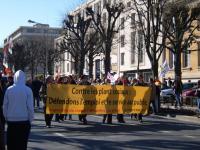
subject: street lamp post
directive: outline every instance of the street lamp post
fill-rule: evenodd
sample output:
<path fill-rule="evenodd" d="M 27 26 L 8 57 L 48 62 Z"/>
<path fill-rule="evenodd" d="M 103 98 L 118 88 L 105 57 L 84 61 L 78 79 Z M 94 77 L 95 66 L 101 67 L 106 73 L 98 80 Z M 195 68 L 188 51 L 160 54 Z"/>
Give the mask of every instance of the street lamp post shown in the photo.
<path fill-rule="evenodd" d="M 45 43 L 45 74 L 45 78 L 48 74 L 48 54 L 47 45 L 46 44 L 47 44 L 49 43 Z M 47 26 L 47 24 L 40 23 L 29 19 L 28 22 L 28 23 L 37 24 L 35 25 L 40 25 Z M 47 40 L 46 38 L 45 41 Z"/>

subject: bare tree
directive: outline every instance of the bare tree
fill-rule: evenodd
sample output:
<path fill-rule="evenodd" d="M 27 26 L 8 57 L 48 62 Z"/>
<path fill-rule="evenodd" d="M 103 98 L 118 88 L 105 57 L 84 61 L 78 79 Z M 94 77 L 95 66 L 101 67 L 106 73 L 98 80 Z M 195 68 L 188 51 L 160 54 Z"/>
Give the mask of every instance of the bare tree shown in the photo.
<path fill-rule="evenodd" d="M 90 51 L 88 51 L 89 67 L 89 78 L 93 78 L 93 70 L 94 62 L 94 58 L 101 55 L 103 51 L 103 42 L 101 38 L 98 34 L 98 33 L 94 34 L 88 34 L 89 39 L 92 39 L 90 46 L 88 50 Z"/>
<path fill-rule="evenodd" d="M 19 70 L 19 69 L 24 71 L 27 66 L 28 68 L 28 66 L 30 62 L 29 55 L 29 51 L 26 50 L 24 45 L 21 43 L 15 43 L 12 49 L 12 53 L 8 53 L 8 60 L 9 64 L 12 64 L 13 65 L 15 70 Z"/>
<path fill-rule="evenodd" d="M 199 7 L 191 8 L 185 3 L 180 4 L 176 6 L 176 2 L 171 2 L 173 3 L 169 3 L 167 8 L 163 22 L 165 23 L 163 25 L 165 29 L 167 27 L 165 26 L 170 26 L 170 30 L 166 30 L 166 35 L 167 39 L 167 43 L 165 46 L 174 54 L 175 60 L 174 58 L 175 74 L 175 78 L 177 77 L 181 77 L 181 53 L 190 53 L 189 49 L 190 45 L 194 40 L 194 35 L 195 29 L 196 31 L 199 26 L 193 21 L 197 21 L 200 14 Z"/>
<path fill-rule="evenodd" d="M 151 63 L 153 75 L 154 78 L 159 76 L 158 75 L 158 62 L 164 49 L 165 42 L 166 38 L 165 30 L 163 30 L 162 26 L 163 20 L 162 20 L 164 13 L 164 9 L 166 5 L 167 0 L 143 0 L 137 1 L 139 0 L 133 0 L 134 7 L 132 8 L 136 11 L 138 18 L 136 21 L 136 29 L 140 31 L 144 39 L 145 50 Z"/>
<path fill-rule="evenodd" d="M 117 20 L 122 12 L 124 8 L 124 6 L 122 2 L 111 5 L 110 3 L 106 3 L 104 9 L 101 11 L 95 11 L 90 7 L 87 8 L 87 16 L 88 14 L 91 18 L 93 22 L 93 27 L 97 30 L 101 37 L 104 43 L 104 49 L 105 51 L 103 52 L 105 56 L 105 74 L 106 74 L 111 71 L 111 66 L 110 57 L 111 51 L 114 35 L 118 32 L 119 26 L 117 28 Z M 103 18 L 107 15 L 106 19 Z M 105 13 L 102 13 L 103 12 Z M 106 20 L 106 23 L 105 21 Z"/>
<path fill-rule="evenodd" d="M 63 49 L 67 52 L 71 54 L 71 55 L 74 59 L 77 64 L 78 62 L 78 68 L 77 68 L 79 76 L 83 74 L 83 72 L 85 61 L 85 57 L 88 52 L 88 48 L 90 45 L 90 43 L 91 41 L 86 40 L 86 37 L 88 32 L 90 28 L 91 19 L 87 18 L 86 18 L 80 14 L 78 14 L 78 18 L 77 23 L 74 16 L 70 15 L 68 15 L 66 19 L 64 21 L 64 25 L 63 27 L 65 35 L 64 38 L 62 45 Z"/>

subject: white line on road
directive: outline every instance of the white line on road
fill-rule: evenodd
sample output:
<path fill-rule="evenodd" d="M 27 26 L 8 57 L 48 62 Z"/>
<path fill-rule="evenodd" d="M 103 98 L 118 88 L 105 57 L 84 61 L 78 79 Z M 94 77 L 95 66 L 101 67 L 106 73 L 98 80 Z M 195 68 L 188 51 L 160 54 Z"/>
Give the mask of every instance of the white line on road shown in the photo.
<path fill-rule="evenodd" d="M 189 135 L 184 135 L 184 137 L 189 138 L 196 138 L 196 137 Z"/>
<path fill-rule="evenodd" d="M 61 137 L 65 137 L 65 135 L 60 133 L 53 133 L 56 135 Z"/>
<path fill-rule="evenodd" d="M 162 133 L 171 133 L 171 131 L 159 131 Z"/>

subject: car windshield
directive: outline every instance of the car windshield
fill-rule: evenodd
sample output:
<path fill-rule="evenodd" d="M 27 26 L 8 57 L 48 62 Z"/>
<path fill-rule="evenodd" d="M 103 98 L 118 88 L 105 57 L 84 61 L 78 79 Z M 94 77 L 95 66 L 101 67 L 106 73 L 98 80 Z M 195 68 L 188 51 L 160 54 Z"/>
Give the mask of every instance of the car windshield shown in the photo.
<path fill-rule="evenodd" d="M 183 90 L 185 90 L 193 88 L 196 84 L 197 83 L 183 83 Z"/>

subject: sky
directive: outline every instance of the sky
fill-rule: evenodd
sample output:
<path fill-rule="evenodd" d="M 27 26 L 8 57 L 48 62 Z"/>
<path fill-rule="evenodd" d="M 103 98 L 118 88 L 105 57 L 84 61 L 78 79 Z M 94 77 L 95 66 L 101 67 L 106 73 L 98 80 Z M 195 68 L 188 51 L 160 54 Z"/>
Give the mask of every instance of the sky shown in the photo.
<path fill-rule="evenodd" d="M 74 9 L 86 0 L 0 0 L 0 47 L 3 47 L 3 43 L 4 39 L 21 26 L 30 26 L 34 25 L 27 22 L 29 19 L 37 22 L 50 25 L 50 27 L 61 27 L 65 14 L 73 10 Z"/>

